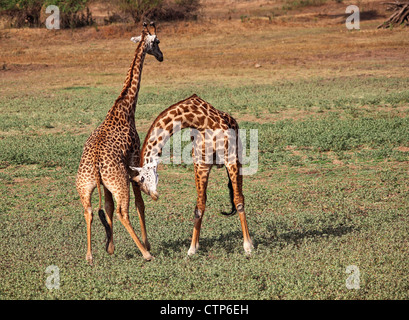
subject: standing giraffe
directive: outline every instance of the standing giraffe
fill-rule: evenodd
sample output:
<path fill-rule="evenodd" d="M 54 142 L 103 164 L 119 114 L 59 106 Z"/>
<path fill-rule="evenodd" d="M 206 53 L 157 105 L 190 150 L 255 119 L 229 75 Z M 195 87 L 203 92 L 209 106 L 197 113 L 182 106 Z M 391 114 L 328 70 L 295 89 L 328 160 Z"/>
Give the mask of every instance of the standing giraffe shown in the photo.
<path fill-rule="evenodd" d="M 228 185 L 232 207 L 232 212 L 222 214 L 231 215 L 239 212 L 244 241 L 243 248 L 248 255 L 253 247 L 249 233 L 244 208 L 244 197 L 242 191 L 242 182 L 241 165 L 239 161 L 239 154 L 241 147 L 238 137 L 238 125 L 234 118 L 224 112 L 218 110 L 196 95 L 190 97 L 171 106 L 165 110 L 155 119 L 148 132 L 141 150 L 141 155 L 139 167 L 130 167 L 135 173 L 132 180 L 137 182 L 142 191 L 154 198 L 158 197 L 157 186 L 158 182 L 157 165 L 157 160 L 160 155 L 165 144 L 174 133 L 185 128 L 195 129 L 198 134 L 192 141 L 193 149 L 192 153 L 193 157 L 196 187 L 197 191 L 197 202 L 194 212 L 195 221 L 191 245 L 188 251 L 188 255 L 194 255 L 199 247 L 199 235 L 206 202 L 206 191 L 210 171 L 215 159 L 219 166 L 226 165 L 229 181 Z"/>
<path fill-rule="evenodd" d="M 119 219 L 129 233 L 146 260 L 151 260 L 150 247 L 147 238 L 144 214 L 144 204 L 140 189 L 134 181 L 132 184 L 136 206 L 141 226 L 143 244 L 138 238 L 130 223 L 128 214 L 130 198 L 129 194 L 130 188 L 129 174 L 132 173 L 128 166 L 139 163 L 140 153 L 140 140 L 135 127 L 135 109 L 140 85 L 143 62 L 146 54 L 152 54 L 159 62 L 163 61 L 163 55 L 160 49 L 155 26 L 151 23 L 155 30 L 155 34 L 151 34 L 145 22 L 141 36 L 131 38 L 137 45 L 134 58 L 128 72 L 122 91 L 102 123 L 91 135 L 86 141 L 79 166 L 76 182 L 76 186 L 84 209 L 84 214 L 87 226 L 87 247 L 86 260 L 92 265 L 91 240 L 91 225 L 93 218 L 93 214 L 91 206 L 91 196 L 93 191 L 97 186 L 99 195 L 99 207 L 98 214 L 105 228 L 107 237 L 106 250 L 110 255 L 114 253 L 113 234 L 113 224 L 114 198 L 117 205 L 116 213 Z M 101 182 L 104 188 L 106 217 L 101 207 Z"/>

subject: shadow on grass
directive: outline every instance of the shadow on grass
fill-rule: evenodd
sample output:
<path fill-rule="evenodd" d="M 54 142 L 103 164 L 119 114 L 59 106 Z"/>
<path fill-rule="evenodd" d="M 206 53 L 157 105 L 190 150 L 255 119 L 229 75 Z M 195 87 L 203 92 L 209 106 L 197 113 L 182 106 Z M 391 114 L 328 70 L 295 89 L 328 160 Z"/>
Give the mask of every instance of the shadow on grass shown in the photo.
<path fill-rule="evenodd" d="M 274 237 L 261 238 L 258 243 L 267 246 L 274 246 L 278 245 L 282 247 L 283 246 L 291 244 L 297 246 L 301 245 L 302 240 L 309 238 L 317 239 L 317 241 L 322 238 L 326 238 L 331 236 L 340 237 L 347 234 L 358 230 L 356 226 L 339 225 L 337 226 L 332 226 L 328 227 L 318 230 L 296 230 L 283 233 L 282 234 L 273 236 Z"/>
<path fill-rule="evenodd" d="M 199 246 L 200 244 L 199 252 L 203 253 L 207 252 L 216 246 L 221 247 L 228 253 L 233 253 L 237 248 L 237 240 L 242 238 L 243 236 L 241 231 L 232 231 L 225 234 L 209 237 L 201 237 L 199 240 Z M 157 249 L 165 255 L 172 253 L 179 252 L 184 249 L 188 250 L 191 242 L 191 238 L 187 239 L 182 239 L 167 241 L 163 241 Z"/>
<path fill-rule="evenodd" d="M 373 20 L 381 18 L 386 17 L 386 15 L 378 12 L 377 10 L 368 10 L 366 11 L 361 11 L 360 14 L 360 20 L 362 21 Z M 343 21 L 351 14 L 343 13 L 339 13 L 341 14 L 318 14 L 317 17 L 320 18 L 331 18 L 329 19 L 345 18 Z"/>
<path fill-rule="evenodd" d="M 304 239 L 311 238 L 318 240 L 330 237 L 340 237 L 360 229 L 358 227 L 349 225 L 339 225 L 337 226 L 332 226 L 317 230 L 306 230 L 302 231 L 296 230 L 278 234 L 275 227 L 271 226 L 269 230 L 273 232 L 273 237 L 271 234 L 263 236 L 256 233 L 252 234 L 250 229 L 250 234 L 252 238 L 255 249 L 256 249 L 260 246 L 271 247 L 284 247 L 288 245 L 294 245 L 299 247 Z M 199 251 L 205 253 L 215 247 L 221 247 L 229 254 L 233 253 L 242 247 L 238 247 L 238 240 L 242 241 L 243 237 L 241 230 L 236 230 L 221 235 L 203 238 L 199 240 L 200 247 Z M 183 248 L 189 249 L 191 239 L 178 239 L 178 240 L 162 242 L 158 248 L 161 253 L 166 254 L 173 252 L 179 252 Z"/>

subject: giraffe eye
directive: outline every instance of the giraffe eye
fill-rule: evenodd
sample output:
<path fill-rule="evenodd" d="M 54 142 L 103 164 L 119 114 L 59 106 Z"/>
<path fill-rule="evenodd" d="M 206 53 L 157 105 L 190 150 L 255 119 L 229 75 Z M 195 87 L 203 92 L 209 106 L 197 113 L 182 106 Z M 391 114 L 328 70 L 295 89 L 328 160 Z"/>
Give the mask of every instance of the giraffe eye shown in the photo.
<path fill-rule="evenodd" d="M 141 181 L 143 183 L 145 179 L 143 175 L 140 179 L 140 183 Z"/>

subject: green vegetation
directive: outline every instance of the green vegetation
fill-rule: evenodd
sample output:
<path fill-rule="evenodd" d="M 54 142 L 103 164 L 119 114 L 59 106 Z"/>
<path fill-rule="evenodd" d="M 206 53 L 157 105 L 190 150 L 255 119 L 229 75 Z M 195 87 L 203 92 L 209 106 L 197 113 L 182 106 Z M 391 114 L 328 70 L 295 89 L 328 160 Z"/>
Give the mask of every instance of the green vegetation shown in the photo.
<path fill-rule="evenodd" d="M 322 5 L 328 1 L 326 0 L 286 0 L 286 5 L 285 3 L 282 7 L 283 10 L 289 10 L 306 7 L 313 6 L 318 6 Z"/>
<path fill-rule="evenodd" d="M 145 19 L 158 20 L 164 21 L 169 20 L 177 20 L 189 18 L 197 18 L 196 13 L 200 6 L 199 0 L 176 0 L 172 1 L 156 0 L 117 0 L 118 6 L 120 10 L 131 15 L 135 23 Z"/>
<path fill-rule="evenodd" d="M 60 18 L 60 28 L 73 28 L 93 24 L 92 16 L 87 6 L 88 0 L 71 0 L 67 1 L 63 0 L 0 0 L 0 16 L 8 17 L 13 27 L 25 27 L 23 26 L 39 27 L 46 22 L 44 16 L 46 7 L 53 4 L 59 8 Z M 86 13 L 84 12 L 86 8 Z"/>
<path fill-rule="evenodd" d="M 73 28 L 87 26 L 96 24 L 89 9 L 90 1 L 84 0 L 0 0 L 0 15 L 10 20 L 10 26 L 19 28 L 25 26 L 36 27 L 40 27 L 44 26 L 45 20 L 45 10 L 47 6 L 54 5 L 59 8 L 60 18 L 60 28 Z M 113 9 L 113 14 L 105 19 L 105 23 L 119 21 L 127 21 L 129 16 L 132 22 L 138 23 L 142 20 L 149 19 L 164 21 L 179 20 L 197 18 L 197 12 L 200 6 L 199 0 L 175 0 L 171 1 L 157 0 L 116 0 L 110 2 Z"/>
<path fill-rule="evenodd" d="M 293 81 L 279 81 L 261 86 L 249 85 L 234 87 L 198 84 L 182 88 L 142 87 L 136 117 L 145 130 L 139 130 L 142 140 L 150 122 L 167 106 L 195 92 L 219 109 L 233 113 L 242 128 L 259 130 L 259 171 L 254 175 L 245 177 L 244 188 L 249 227 L 255 246 L 254 255 L 246 257 L 242 248 L 242 237 L 238 216 L 227 218 L 217 214 L 229 208 L 227 184 L 226 171 L 213 168 L 209 185 L 208 199 L 198 255 L 187 258 L 187 252 L 193 227 L 193 212 L 196 196 L 191 166 L 160 166 L 160 198 L 156 203 L 146 197 L 146 223 L 155 261 L 145 262 L 125 229 L 114 219 L 115 255 L 109 256 L 105 251 L 105 233 L 97 218 L 93 222 L 93 251 L 95 264 L 92 268 L 85 262 L 86 228 L 74 181 L 83 144 L 92 130 L 101 122 L 118 94 L 112 88 L 70 87 L 52 93 L 45 91 L 39 96 L 2 97 L 0 101 L 0 235 L 3 248 L 0 257 L 0 299 L 358 299 L 408 299 L 409 285 L 408 233 L 409 229 L 408 116 L 409 96 L 407 79 L 374 77 L 361 79 L 345 77 L 336 79 L 316 79 Z M 47 290 L 45 270 L 50 264 L 60 267 L 61 286 L 59 290 Z M 346 289 L 346 269 L 351 264 L 360 268 L 360 290 Z M 131 203 L 131 220 L 139 235 L 135 206 Z M 98 203 L 94 193 L 93 206 Z"/>

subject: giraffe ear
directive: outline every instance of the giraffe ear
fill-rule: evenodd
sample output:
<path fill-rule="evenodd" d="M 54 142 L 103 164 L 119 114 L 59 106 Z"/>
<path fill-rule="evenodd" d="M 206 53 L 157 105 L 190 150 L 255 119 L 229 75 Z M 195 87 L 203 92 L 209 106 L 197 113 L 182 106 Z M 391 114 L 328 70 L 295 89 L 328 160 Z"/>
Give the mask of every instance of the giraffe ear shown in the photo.
<path fill-rule="evenodd" d="M 151 163 L 150 164 L 151 166 L 155 168 L 155 170 L 156 170 L 159 164 L 162 160 L 162 159 L 158 157 L 154 159 L 153 159 Z"/>
<path fill-rule="evenodd" d="M 133 37 L 130 39 L 132 42 L 137 43 L 141 40 L 141 36 L 136 36 L 138 37 Z"/>
<path fill-rule="evenodd" d="M 130 166 L 128 167 L 133 171 L 138 171 L 138 173 L 140 173 L 142 169 L 143 168 L 138 167 L 134 167 Z"/>

